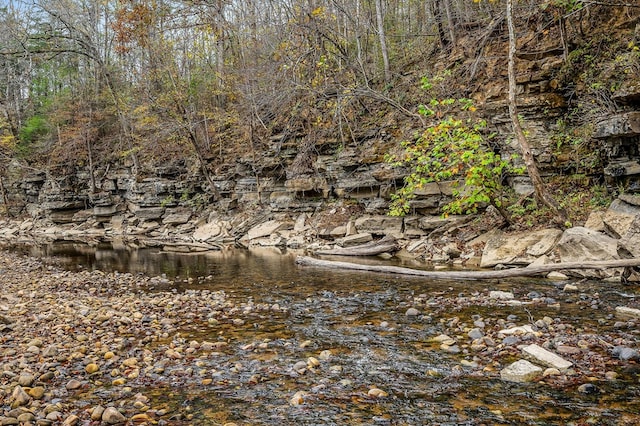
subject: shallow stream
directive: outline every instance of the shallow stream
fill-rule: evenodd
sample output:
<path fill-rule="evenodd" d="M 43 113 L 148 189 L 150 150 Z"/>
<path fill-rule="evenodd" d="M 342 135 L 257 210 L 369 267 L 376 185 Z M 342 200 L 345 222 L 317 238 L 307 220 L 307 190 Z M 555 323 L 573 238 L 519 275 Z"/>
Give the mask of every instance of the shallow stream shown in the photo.
<path fill-rule="evenodd" d="M 22 246 L 17 249 L 73 270 L 93 270 L 129 272 L 166 277 L 155 291 L 224 290 L 231 300 L 282 306 L 282 310 L 246 317 L 242 324 L 222 323 L 215 326 L 196 322 L 180 331 L 184 340 L 215 340 L 223 336 L 229 343 L 207 367 L 215 379 L 204 386 L 198 377 L 144 391 L 191 415 L 189 421 L 177 415 L 173 424 L 222 425 L 231 421 L 237 424 L 324 425 L 514 425 L 585 424 L 614 425 L 640 424 L 640 367 L 633 361 L 614 360 L 609 353 L 615 337 L 637 342 L 638 330 L 634 322 L 622 324 L 614 314 L 616 305 L 638 307 L 638 286 L 596 281 L 579 282 L 579 292 L 563 292 L 564 283 L 530 279 L 476 282 L 426 281 L 420 278 L 299 267 L 294 264 L 295 253 L 284 253 L 277 250 L 232 250 L 198 255 L 167 253 L 154 249 L 130 249 L 104 244 L 94 246 L 65 242 L 34 247 Z M 493 351 L 473 353 L 465 332 L 478 320 L 486 324 L 487 335 L 505 325 L 526 325 L 546 316 L 565 326 L 566 341 L 582 337 L 587 344 L 574 368 L 578 373 L 563 380 L 521 384 L 501 381 L 499 370 L 517 358 L 517 345 L 504 349 L 498 340 Z M 488 290 L 513 291 L 517 300 L 539 302 L 514 306 L 497 304 L 487 298 Z M 444 351 L 430 339 L 443 333 L 459 341 L 460 353 Z M 616 380 L 603 380 L 604 369 L 619 374 Z M 369 391 L 376 386 L 389 396 L 373 397 Z M 583 384 L 595 384 L 588 393 L 577 389 Z M 418 316 L 405 315 L 411 306 L 419 310 Z M 584 363 L 587 357 L 593 358 L 593 364 Z"/>

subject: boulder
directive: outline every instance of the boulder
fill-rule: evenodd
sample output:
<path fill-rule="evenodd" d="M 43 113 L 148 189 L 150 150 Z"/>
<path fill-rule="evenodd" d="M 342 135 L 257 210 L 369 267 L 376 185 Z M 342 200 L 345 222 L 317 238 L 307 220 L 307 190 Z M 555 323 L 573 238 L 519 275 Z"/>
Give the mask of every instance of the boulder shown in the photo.
<path fill-rule="evenodd" d="M 328 188 L 328 184 L 325 178 L 319 177 L 297 177 L 287 180 L 284 185 L 287 189 L 291 191 L 301 192 L 308 191 L 326 191 Z"/>
<path fill-rule="evenodd" d="M 51 221 L 56 224 L 62 224 L 69 223 L 73 222 L 75 214 L 81 210 L 77 209 L 75 210 L 58 210 L 50 211 L 48 216 Z"/>
<path fill-rule="evenodd" d="M 582 227 L 576 227 L 565 230 L 560 240 L 556 246 L 561 262 L 580 262 L 589 261 L 612 260 L 620 259 L 618 252 L 618 240 L 593 230 Z M 603 271 L 597 270 L 574 270 L 571 274 L 583 277 L 591 277 L 604 278 L 613 276 L 613 270 L 607 270 Z"/>
<path fill-rule="evenodd" d="M 602 216 L 602 220 L 605 232 L 615 238 L 620 238 L 626 234 L 629 231 L 636 216 L 640 216 L 640 207 L 629 203 L 620 198 L 613 201 L 607 210 Z"/>
<path fill-rule="evenodd" d="M 536 258 L 545 254 L 551 250 L 556 242 L 560 239 L 562 232 L 556 229 L 544 229 L 535 232 L 507 235 L 499 231 L 494 233 L 487 241 L 484 249 L 480 266 L 484 268 L 491 267 L 501 264 L 531 264 Z"/>
<path fill-rule="evenodd" d="M 587 228 L 596 231 L 605 232 L 605 227 L 603 219 L 605 213 L 601 211 L 596 211 L 590 213 L 584 225 Z"/>
<path fill-rule="evenodd" d="M 620 238 L 626 234 L 630 229 L 635 218 L 635 215 L 619 212 L 610 209 L 603 215 L 602 220 L 605 232 L 615 238 Z"/>
<path fill-rule="evenodd" d="M 636 215 L 633 219 L 629 225 L 625 233 L 623 234 L 618 243 L 619 244 L 619 248 L 627 251 L 635 257 L 640 257 L 640 215 Z"/>
<path fill-rule="evenodd" d="M 118 206 L 116 205 L 99 205 L 101 206 L 97 206 L 93 207 L 93 209 L 92 214 L 97 217 L 110 217 L 118 213 Z"/>
<path fill-rule="evenodd" d="M 414 225 L 424 231 L 432 231 L 436 229 L 440 228 L 444 226 L 454 226 L 458 222 L 462 223 L 466 218 L 454 215 L 446 217 L 442 217 L 441 215 L 427 215 L 422 217 L 418 217 L 417 224 L 418 225 Z M 413 224 L 414 219 L 408 223 Z M 407 222 L 407 218 L 405 218 L 405 222 Z"/>
<path fill-rule="evenodd" d="M 612 95 L 612 100 L 618 102 L 630 104 L 634 102 L 640 101 L 640 79 L 634 78 L 629 78 L 623 82 L 620 86 Z M 630 74 L 632 77 L 633 73 Z"/>
<path fill-rule="evenodd" d="M 294 225 L 293 230 L 297 232 L 302 232 L 308 229 L 308 225 L 306 223 L 308 216 L 306 213 L 301 213 L 296 220 Z"/>

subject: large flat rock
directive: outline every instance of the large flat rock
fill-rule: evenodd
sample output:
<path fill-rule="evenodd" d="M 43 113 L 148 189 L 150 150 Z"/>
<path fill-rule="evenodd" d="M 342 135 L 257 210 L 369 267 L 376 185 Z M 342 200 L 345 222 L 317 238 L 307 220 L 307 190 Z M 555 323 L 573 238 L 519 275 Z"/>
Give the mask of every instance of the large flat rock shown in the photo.
<path fill-rule="evenodd" d="M 543 255 L 552 249 L 555 243 L 560 239 L 562 232 L 557 229 L 545 229 L 534 232 L 522 233 L 507 235 L 502 232 L 495 232 L 487 241 L 484 249 L 480 266 L 484 268 L 491 267 L 501 264 L 523 264 L 527 265 L 531 263 L 538 257 Z"/>
<path fill-rule="evenodd" d="M 616 313 L 621 316 L 629 318 L 639 318 L 640 320 L 640 309 L 633 308 L 621 306 L 617 306 L 619 307 L 616 307 Z"/>
<path fill-rule="evenodd" d="M 560 258 L 561 262 L 577 262 L 594 261 L 615 260 L 620 259 L 618 252 L 618 240 L 597 231 L 583 227 L 576 227 L 565 230 L 560 240 L 556 245 L 556 249 Z M 597 270 L 573 270 L 571 275 L 602 278 L 612 276 L 613 272 L 612 270 L 601 271 Z"/>
<path fill-rule="evenodd" d="M 547 350 L 535 344 L 531 344 L 522 348 L 524 356 L 542 365 L 553 368 L 556 368 L 561 371 L 566 371 L 573 365 L 572 362 L 568 361 L 554 353 Z"/>
<path fill-rule="evenodd" d="M 364 233 L 368 232 L 374 234 L 399 234 L 402 230 L 403 218 L 383 215 L 368 215 L 357 218 L 355 222 L 355 226 L 358 232 Z"/>
<path fill-rule="evenodd" d="M 203 242 L 215 237 L 219 236 L 222 232 L 222 228 L 220 224 L 216 222 L 211 222 L 203 225 L 195 229 L 193 236 L 194 240 Z"/>
<path fill-rule="evenodd" d="M 276 232 L 280 230 L 288 229 L 292 229 L 292 224 L 276 220 L 270 220 L 257 225 L 250 229 L 247 233 L 247 237 L 250 239 L 254 239 L 263 237 L 267 237 Z"/>

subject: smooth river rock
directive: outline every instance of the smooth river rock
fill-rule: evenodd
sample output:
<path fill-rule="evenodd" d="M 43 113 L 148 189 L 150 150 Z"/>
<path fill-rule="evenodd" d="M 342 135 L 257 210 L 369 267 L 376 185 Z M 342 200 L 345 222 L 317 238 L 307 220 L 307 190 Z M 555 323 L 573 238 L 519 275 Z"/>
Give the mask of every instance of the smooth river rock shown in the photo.
<path fill-rule="evenodd" d="M 519 360 L 502 369 L 500 373 L 502 380 L 519 383 L 524 383 L 532 381 L 544 371 L 539 367 L 526 360 Z"/>

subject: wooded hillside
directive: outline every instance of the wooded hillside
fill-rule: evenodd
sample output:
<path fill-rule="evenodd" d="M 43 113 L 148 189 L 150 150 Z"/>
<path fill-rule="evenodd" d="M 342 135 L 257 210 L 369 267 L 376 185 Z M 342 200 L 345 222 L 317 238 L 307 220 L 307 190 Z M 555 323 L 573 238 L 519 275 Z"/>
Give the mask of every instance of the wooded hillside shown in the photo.
<path fill-rule="evenodd" d="M 50 175 L 64 175 L 83 170 L 88 193 L 100 192 L 100 178 L 116 165 L 129 167 L 133 176 L 158 175 L 158 167 L 179 164 L 204 180 L 212 200 L 219 199 L 218 177 L 235 173 L 239 163 L 259 180 L 265 173 L 290 179 L 315 173 L 317 154 L 333 152 L 377 138 L 381 143 L 367 161 L 377 161 L 426 124 L 418 113 L 419 105 L 430 99 L 420 89 L 420 79 L 427 75 L 435 80 L 434 97 L 474 99 L 485 116 L 496 112 L 481 107 L 496 91 L 506 100 L 507 33 L 503 1 L 449 0 L 347 0 L 131 1 L 37 0 L 33 2 L 7 1 L 0 10 L 0 125 L 0 174 L 6 181 L 10 173 L 40 171 Z M 638 5 L 618 1 L 530 0 L 514 2 L 520 62 L 559 56 L 564 62 L 543 80 L 541 91 L 553 91 L 569 105 L 565 115 L 551 117 L 563 130 L 555 142 L 566 157 L 562 165 L 573 172 L 602 173 L 602 167 L 590 146 L 589 121 L 615 108 L 611 96 L 638 70 Z M 496 151 L 508 150 L 508 136 L 496 138 Z M 524 75 L 532 70 L 519 67 L 518 84 L 525 84 Z M 540 108 L 555 109 L 551 101 Z"/>

